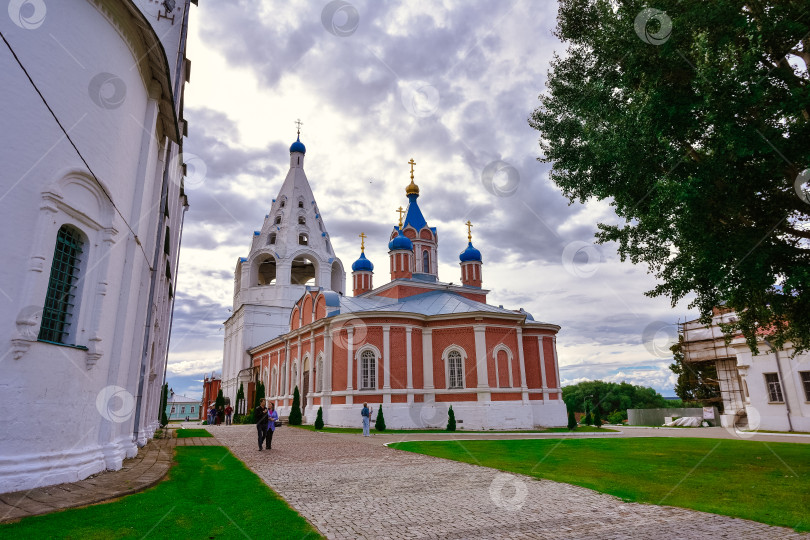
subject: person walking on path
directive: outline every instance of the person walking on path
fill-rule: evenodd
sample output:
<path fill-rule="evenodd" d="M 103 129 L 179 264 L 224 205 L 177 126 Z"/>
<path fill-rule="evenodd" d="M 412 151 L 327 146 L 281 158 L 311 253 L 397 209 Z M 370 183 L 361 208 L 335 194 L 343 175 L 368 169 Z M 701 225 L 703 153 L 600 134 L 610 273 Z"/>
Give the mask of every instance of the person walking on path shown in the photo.
<path fill-rule="evenodd" d="M 363 408 L 361 412 L 363 427 L 363 436 L 370 436 L 369 430 L 370 426 L 370 415 L 371 413 L 368 407 L 367 403 L 363 403 Z"/>
<path fill-rule="evenodd" d="M 257 429 L 259 451 L 262 451 L 262 446 L 267 436 L 268 426 L 268 412 L 265 406 L 265 399 L 261 399 L 259 405 L 254 410 L 254 417 L 257 421 L 256 425 Z"/>
<path fill-rule="evenodd" d="M 267 415 L 268 419 L 268 429 L 266 433 L 266 440 L 265 445 L 268 450 L 271 449 L 272 440 L 274 432 L 276 425 L 275 423 L 278 419 L 278 415 L 275 409 L 274 403 L 270 402 L 268 411 Z"/>
<path fill-rule="evenodd" d="M 233 409 L 229 404 L 225 409 L 225 415 L 226 425 L 232 425 L 232 417 Z"/>

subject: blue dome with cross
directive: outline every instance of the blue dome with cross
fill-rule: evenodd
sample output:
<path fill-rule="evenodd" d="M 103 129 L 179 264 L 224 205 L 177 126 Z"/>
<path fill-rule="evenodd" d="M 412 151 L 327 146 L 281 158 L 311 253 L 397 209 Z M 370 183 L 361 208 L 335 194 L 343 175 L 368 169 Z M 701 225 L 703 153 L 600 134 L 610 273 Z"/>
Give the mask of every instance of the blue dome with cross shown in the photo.
<path fill-rule="evenodd" d="M 389 244 L 389 250 L 406 250 L 413 251 L 413 246 L 411 240 L 402 234 L 402 230 L 400 229 L 398 234 Z"/>
<path fill-rule="evenodd" d="M 351 268 L 353 272 L 362 271 L 373 271 L 374 267 L 370 260 L 368 260 L 362 251 L 360 257 L 353 263 Z"/>
<path fill-rule="evenodd" d="M 304 153 L 305 155 L 306 149 L 304 144 L 300 142 L 300 135 L 295 142 L 291 145 L 290 149 L 290 153 L 297 152 Z"/>
<path fill-rule="evenodd" d="M 471 242 L 469 242 L 467 247 L 459 256 L 460 262 L 482 262 L 482 257 L 480 252 L 478 249 L 474 248 Z"/>

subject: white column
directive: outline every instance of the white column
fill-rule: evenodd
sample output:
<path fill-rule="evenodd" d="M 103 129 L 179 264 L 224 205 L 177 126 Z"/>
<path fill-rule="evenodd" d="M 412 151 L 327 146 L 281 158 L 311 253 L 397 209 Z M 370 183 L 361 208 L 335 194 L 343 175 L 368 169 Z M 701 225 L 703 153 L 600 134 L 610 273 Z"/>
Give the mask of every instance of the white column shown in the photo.
<path fill-rule="evenodd" d="M 406 331 L 406 379 L 407 403 L 413 403 L 413 377 L 412 354 L 412 328 L 407 326 Z"/>
<path fill-rule="evenodd" d="M 307 401 L 307 408 L 310 409 L 310 414 L 312 414 L 313 406 L 313 397 L 315 393 L 315 385 L 314 368 L 315 364 L 314 349 L 314 331 L 310 333 L 309 341 L 310 349 L 309 356 L 310 360 L 309 367 L 309 383 L 307 391 L 308 396 Z"/>
<path fill-rule="evenodd" d="M 552 346 L 554 362 L 555 369 L 556 375 L 556 387 L 561 389 L 561 383 L 560 378 L 558 361 L 556 347 L 556 336 L 552 336 Z M 558 394 L 558 398 L 562 398 Z"/>
<path fill-rule="evenodd" d="M 488 380 L 486 347 L 485 328 L 483 325 L 474 325 L 476 367 L 478 382 L 477 387 L 478 389 L 478 401 L 489 401 L 490 397 Z"/>
<path fill-rule="evenodd" d="M 434 392 L 427 393 L 434 389 L 433 372 L 433 365 L 432 332 L 431 328 L 423 328 L 422 333 L 422 346 L 423 368 L 423 387 L 425 391 L 424 398 L 424 402 L 434 402 Z"/>
<path fill-rule="evenodd" d="M 353 328 L 348 326 L 347 331 L 347 389 L 346 404 L 353 404 L 353 396 L 351 392 L 353 390 L 352 379 L 352 375 L 354 367 L 353 354 Z"/>
<path fill-rule="evenodd" d="M 286 366 L 285 387 L 282 391 L 282 395 L 286 397 L 284 397 L 283 405 L 287 406 L 292 404 L 288 402 L 287 396 L 291 393 L 291 363 L 289 341 L 285 341 L 285 362 Z"/>
<path fill-rule="evenodd" d="M 383 388 L 384 392 L 383 397 L 383 403 L 391 403 L 390 391 L 391 387 L 390 380 L 390 369 L 391 365 L 390 358 L 390 325 L 383 325 L 383 367 L 384 373 Z"/>
<path fill-rule="evenodd" d="M 525 357 L 523 343 L 522 328 L 518 327 L 516 331 L 517 335 L 518 353 L 520 377 L 520 382 L 522 393 L 522 402 L 528 402 L 528 391 L 525 366 Z"/>
<path fill-rule="evenodd" d="M 544 339 L 542 335 L 538 337 L 539 354 L 541 373 L 541 385 L 543 397 L 544 402 L 548 400 L 548 392 L 545 363 L 543 343 Z"/>
<path fill-rule="evenodd" d="M 328 407 L 331 403 L 332 379 L 332 336 L 331 329 L 325 328 L 324 333 L 324 346 L 322 384 L 322 393 L 321 404 L 324 409 L 324 415 L 327 416 L 327 411 Z"/>

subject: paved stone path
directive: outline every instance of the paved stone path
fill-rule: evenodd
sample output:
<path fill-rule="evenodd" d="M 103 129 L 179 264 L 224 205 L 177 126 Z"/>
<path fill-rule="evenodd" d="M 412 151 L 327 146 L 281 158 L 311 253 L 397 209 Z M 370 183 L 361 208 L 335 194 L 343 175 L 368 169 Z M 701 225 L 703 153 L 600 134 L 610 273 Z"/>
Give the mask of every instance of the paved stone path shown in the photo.
<path fill-rule="evenodd" d="M 383 437 L 364 438 L 358 435 L 316 433 L 285 426 L 275 432 L 272 451 L 258 451 L 254 426 L 208 426 L 209 431 L 324 534 L 330 538 L 557 538 L 608 539 L 643 538 L 732 538 L 736 540 L 775 538 L 808 538 L 789 529 L 679 508 L 631 503 L 580 487 L 505 473 L 491 469 L 390 449 L 381 445 Z"/>
<path fill-rule="evenodd" d="M 125 460 L 121 469 L 117 471 L 105 471 L 81 481 L 38 488 L 23 491 L 0 494 L 0 523 L 17 520 L 24 517 L 48 513 L 64 509 L 95 504 L 147 489 L 161 481 L 171 467 L 174 446 L 219 445 L 218 441 L 212 437 L 153 439 L 147 445 L 140 449 L 136 457 Z"/>

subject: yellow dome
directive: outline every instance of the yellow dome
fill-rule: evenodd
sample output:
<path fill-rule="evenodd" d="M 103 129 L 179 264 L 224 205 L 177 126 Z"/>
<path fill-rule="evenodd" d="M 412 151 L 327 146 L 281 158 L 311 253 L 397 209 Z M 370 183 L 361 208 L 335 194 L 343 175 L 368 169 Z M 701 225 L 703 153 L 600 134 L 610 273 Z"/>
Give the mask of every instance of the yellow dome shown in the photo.
<path fill-rule="evenodd" d="M 413 195 L 411 194 L 419 195 L 419 188 L 414 182 L 412 178 L 410 183 L 406 188 L 406 195 Z"/>

